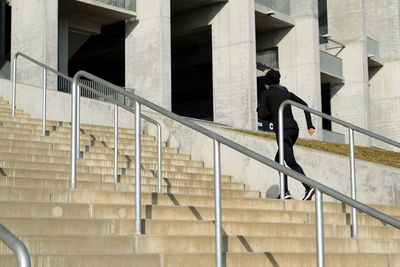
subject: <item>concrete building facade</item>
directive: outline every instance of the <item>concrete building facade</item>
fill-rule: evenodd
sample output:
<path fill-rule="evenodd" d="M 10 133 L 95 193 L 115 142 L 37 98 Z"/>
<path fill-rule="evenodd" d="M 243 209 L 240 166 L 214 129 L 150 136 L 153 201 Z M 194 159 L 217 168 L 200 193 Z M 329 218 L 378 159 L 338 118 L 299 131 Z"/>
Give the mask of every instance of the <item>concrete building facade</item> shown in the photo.
<path fill-rule="evenodd" d="M 2 16 L 1 39 L 2 67 L 13 58 L 6 58 L 5 47 L 9 46 L 11 55 L 22 52 L 70 76 L 78 70 L 83 69 L 121 86 L 135 89 L 135 93 L 180 115 L 208 120 L 240 128 L 257 129 L 258 123 L 256 112 L 257 100 L 263 75 L 268 68 L 277 68 L 281 73 L 281 83 L 306 101 L 311 107 L 398 141 L 400 136 L 400 0 L 374 1 L 370 0 L 137 0 L 1 0 L 2 12 L 7 8 L 12 11 L 7 24 L 7 16 Z M 347 129 L 315 117 L 314 124 L 317 128 L 317 139 L 347 143 Z M 42 75 L 29 64 L 21 64 L 18 79 L 31 84 L 40 84 Z M 367 138 L 356 134 L 356 144 L 387 147 Z M 60 90 L 60 81 L 55 77 L 50 77 L 48 83 L 50 88 Z M 301 128 L 306 129 L 302 111 L 294 110 Z M 7 25 L 10 25 L 11 38 L 6 39 Z M 7 72 L 2 69 L 3 76 L 10 76 Z"/>

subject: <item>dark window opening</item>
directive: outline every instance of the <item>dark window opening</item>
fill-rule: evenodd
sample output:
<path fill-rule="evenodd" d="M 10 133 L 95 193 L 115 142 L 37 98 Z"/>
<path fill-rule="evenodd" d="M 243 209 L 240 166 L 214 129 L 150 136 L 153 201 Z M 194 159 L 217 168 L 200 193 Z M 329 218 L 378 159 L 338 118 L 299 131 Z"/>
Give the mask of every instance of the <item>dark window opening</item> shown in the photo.
<path fill-rule="evenodd" d="M 171 83 L 172 87 L 172 111 L 180 115 L 195 118 L 213 121 L 213 109 L 212 56 L 211 27 L 207 27 L 194 32 L 181 36 L 176 37 L 171 39 L 171 47 L 172 51 L 171 55 L 172 77 Z"/>
<path fill-rule="evenodd" d="M 318 0 L 318 4 L 319 24 L 319 28 L 320 40 L 320 44 L 323 44 L 328 42 L 328 39 L 326 38 L 321 37 L 321 35 L 329 34 L 328 33 L 328 25 L 327 6 L 327 0 Z"/>
<path fill-rule="evenodd" d="M 101 28 L 101 34 L 90 36 L 73 55 L 69 55 L 68 70 L 68 75 L 73 76 L 78 70 L 84 70 L 121 87 L 125 85 L 125 22 L 118 22 Z M 78 34 L 69 32 L 69 47 L 71 47 L 74 39 L 78 39 Z"/>
<path fill-rule="evenodd" d="M 10 74 L 10 70 L 11 48 L 11 8 L 4 0 L 0 0 L 0 75 L 4 77 L 9 78 Z"/>
<path fill-rule="evenodd" d="M 322 112 L 326 114 L 331 115 L 331 95 L 330 84 L 322 84 L 321 89 L 321 94 L 322 108 Z M 332 130 L 332 122 L 329 120 L 323 119 L 322 121 L 322 125 L 323 129 L 330 131 Z"/>

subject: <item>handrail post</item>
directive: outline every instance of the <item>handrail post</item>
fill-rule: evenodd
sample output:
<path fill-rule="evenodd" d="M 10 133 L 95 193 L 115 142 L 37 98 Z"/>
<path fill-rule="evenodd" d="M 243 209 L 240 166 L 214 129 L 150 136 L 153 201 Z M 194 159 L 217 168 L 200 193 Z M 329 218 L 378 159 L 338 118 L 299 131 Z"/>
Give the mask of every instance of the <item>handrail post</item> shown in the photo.
<path fill-rule="evenodd" d="M 216 267 L 222 267 L 223 265 L 222 237 L 222 226 L 221 203 L 221 180 L 220 147 L 220 143 L 214 138 L 214 180 L 215 186 L 214 184 L 215 210 L 215 243 L 216 263 Z"/>
<path fill-rule="evenodd" d="M 71 189 L 75 189 L 76 187 L 76 161 L 77 155 L 77 130 L 76 132 L 77 126 L 77 96 L 76 96 L 78 88 L 77 83 L 77 75 L 73 80 L 72 86 L 71 105 Z"/>
<path fill-rule="evenodd" d="M 141 234 L 141 104 L 137 101 L 135 101 L 135 111 L 136 109 L 135 116 L 135 233 L 139 235 Z"/>
<path fill-rule="evenodd" d="M 46 116 L 47 110 L 46 112 L 47 102 L 47 69 L 45 68 L 43 68 L 43 99 L 42 116 L 42 135 L 45 136 L 46 134 Z"/>
<path fill-rule="evenodd" d="M 77 88 L 76 97 L 76 125 L 76 138 L 77 136 L 76 145 L 77 152 L 76 157 L 79 158 L 80 156 L 80 102 L 81 88 L 78 84 Z"/>
<path fill-rule="evenodd" d="M 321 192 L 318 188 L 315 191 L 315 213 L 316 219 L 315 217 L 316 225 L 316 236 L 317 266 L 320 267 L 324 267 L 325 265 L 324 244 L 324 233 L 323 212 L 323 197 Z"/>
<path fill-rule="evenodd" d="M 355 200 L 357 199 L 356 194 L 356 184 L 355 165 L 355 161 L 354 140 L 354 130 L 350 128 L 349 129 L 349 136 L 350 156 L 350 166 L 351 186 L 351 197 Z M 352 237 L 357 237 L 358 235 L 358 228 L 357 215 L 357 211 L 353 206 L 352 211 Z"/>
<path fill-rule="evenodd" d="M 284 166 L 284 139 L 283 114 L 283 110 L 286 105 L 286 104 L 279 106 L 278 115 L 278 135 L 279 143 L 278 141 L 279 147 L 279 161 L 282 166 Z M 279 172 L 280 176 L 280 199 L 284 200 L 285 194 L 285 184 L 284 177 L 285 173 Z"/>
<path fill-rule="evenodd" d="M 12 115 L 13 119 L 15 117 L 16 95 L 16 80 L 17 64 L 17 60 L 18 54 L 17 52 L 14 56 L 13 60 L 13 64 L 12 81 Z"/>
<path fill-rule="evenodd" d="M 158 155 L 158 168 L 157 166 L 158 172 L 158 193 L 162 193 L 162 131 L 161 126 L 158 122 L 157 125 L 157 137 Z"/>
<path fill-rule="evenodd" d="M 116 185 L 118 182 L 118 105 L 116 104 L 114 104 L 114 181 Z"/>
<path fill-rule="evenodd" d="M 29 252 L 28 250 L 21 240 L 19 239 L 5 227 L 1 224 L 0 225 L 0 240 L 2 240 L 14 253 L 16 257 L 18 267 L 29 267 L 31 266 L 31 262 Z"/>

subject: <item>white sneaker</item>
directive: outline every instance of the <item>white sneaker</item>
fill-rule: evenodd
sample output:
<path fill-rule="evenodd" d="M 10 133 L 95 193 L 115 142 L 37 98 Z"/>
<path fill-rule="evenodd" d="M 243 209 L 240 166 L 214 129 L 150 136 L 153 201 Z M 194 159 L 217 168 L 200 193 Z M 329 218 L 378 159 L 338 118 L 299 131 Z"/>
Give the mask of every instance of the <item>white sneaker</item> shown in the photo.
<path fill-rule="evenodd" d="M 303 199 L 304 200 L 309 201 L 307 200 L 311 200 L 315 192 L 315 189 L 313 188 L 311 188 L 305 191 L 305 195 Z"/>

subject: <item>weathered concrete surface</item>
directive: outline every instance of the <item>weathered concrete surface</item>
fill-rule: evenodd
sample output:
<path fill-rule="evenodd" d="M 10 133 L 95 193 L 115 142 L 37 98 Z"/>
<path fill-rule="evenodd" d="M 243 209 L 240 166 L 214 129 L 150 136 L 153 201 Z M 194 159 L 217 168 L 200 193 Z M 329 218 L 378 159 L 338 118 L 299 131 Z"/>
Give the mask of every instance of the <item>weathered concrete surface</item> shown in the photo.
<path fill-rule="evenodd" d="M 336 86 L 332 88 L 331 109 L 332 116 L 338 117 L 344 120 L 366 129 L 371 130 L 370 119 L 370 115 L 371 111 L 368 78 L 368 64 L 366 40 L 365 7 L 364 1 L 360 0 L 340 1 L 328 1 L 328 28 L 332 38 L 345 44 L 346 48 L 341 52 L 340 56 L 343 60 L 343 75 L 345 80 L 344 84 Z M 361 145 L 370 145 L 370 140 L 361 134 L 355 138 L 355 143 Z M 333 123 L 331 130 L 348 135 L 346 129 Z"/>
<path fill-rule="evenodd" d="M 17 0 L 12 1 L 11 44 L 11 56 L 13 57 L 16 52 L 21 52 L 57 70 L 58 64 L 58 1 L 48 0 L 29 1 Z M 20 81 L 24 81 L 36 85 L 42 84 L 42 69 L 32 63 L 20 62 L 18 65 L 18 77 Z M 48 87 L 55 90 L 57 79 L 53 74 L 48 73 Z"/>
<path fill-rule="evenodd" d="M 227 2 L 211 22 L 212 28 L 212 47 L 213 69 L 213 90 L 214 112 L 214 121 L 242 128 L 256 129 L 257 125 L 256 116 L 257 95 L 256 74 L 256 55 L 255 32 L 255 22 L 254 1 L 242 0 L 234 0 Z"/>
<path fill-rule="evenodd" d="M 371 128 L 378 133 L 394 140 L 400 140 L 400 110 L 400 72 L 400 3 L 397 1 L 384 0 L 382 1 L 365 1 L 366 9 L 366 31 L 368 36 L 378 41 L 380 48 L 380 57 L 384 62 L 383 67 L 372 69 L 369 76 L 371 103 Z M 387 146 L 379 142 L 372 141 L 372 144 L 378 146 L 390 149 L 394 147 Z"/>
<path fill-rule="evenodd" d="M 171 111 L 171 49 L 170 16 L 170 2 L 161 0 L 139 0 L 137 3 L 137 20 L 133 21 L 127 21 L 126 26 L 125 51 L 125 86 L 129 88 L 135 88 L 137 94 Z"/>

